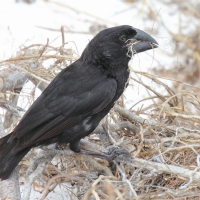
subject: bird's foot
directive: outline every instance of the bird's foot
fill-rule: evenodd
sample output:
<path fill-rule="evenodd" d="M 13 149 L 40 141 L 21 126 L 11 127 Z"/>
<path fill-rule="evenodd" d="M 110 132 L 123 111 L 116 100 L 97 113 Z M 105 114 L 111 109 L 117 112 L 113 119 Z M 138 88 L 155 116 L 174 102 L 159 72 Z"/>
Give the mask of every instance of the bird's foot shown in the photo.
<path fill-rule="evenodd" d="M 105 153 L 96 152 L 83 149 L 80 150 L 80 153 L 83 154 L 88 155 L 99 158 L 104 159 L 108 161 L 112 169 L 112 165 L 115 169 L 115 162 L 118 163 L 122 162 L 126 163 L 127 161 L 131 161 L 132 159 L 131 155 L 130 154 L 126 149 L 114 146 L 109 146 L 111 147 L 106 148 Z"/>

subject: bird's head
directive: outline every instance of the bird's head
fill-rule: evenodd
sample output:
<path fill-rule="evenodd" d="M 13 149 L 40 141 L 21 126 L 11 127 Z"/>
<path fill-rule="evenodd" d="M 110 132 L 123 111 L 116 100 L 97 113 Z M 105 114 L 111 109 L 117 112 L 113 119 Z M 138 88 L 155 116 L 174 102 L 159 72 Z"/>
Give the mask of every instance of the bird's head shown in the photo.
<path fill-rule="evenodd" d="M 89 60 L 89 61 L 93 60 L 94 64 L 99 63 L 104 63 L 105 67 L 114 64 L 112 63 L 120 62 L 120 60 L 123 64 L 125 60 L 128 64 L 128 62 L 133 55 L 139 53 L 143 52 L 147 50 L 153 49 L 158 47 L 158 45 L 157 41 L 148 34 L 140 30 L 133 27 L 126 25 L 122 25 L 124 26 L 119 26 L 103 30 L 100 32 L 91 40 L 83 53 L 82 57 Z M 87 55 L 89 51 L 90 55 Z"/>

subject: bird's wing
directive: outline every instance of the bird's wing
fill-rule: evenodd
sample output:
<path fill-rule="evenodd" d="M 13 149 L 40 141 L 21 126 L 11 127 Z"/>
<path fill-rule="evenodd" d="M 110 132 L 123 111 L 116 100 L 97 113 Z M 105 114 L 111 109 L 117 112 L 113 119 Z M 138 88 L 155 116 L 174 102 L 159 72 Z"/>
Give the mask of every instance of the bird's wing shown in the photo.
<path fill-rule="evenodd" d="M 91 77 L 91 73 L 87 74 L 82 73 L 79 81 L 74 79 L 80 76 L 76 74 L 77 77 L 70 77 L 70 74 L 67 70 L 65 73 L 61 72 L 33 104 L 24 116 L 14 131 L 13 138 L 17 138 L 20 139 L 20 148 L 18 145 L 17 151 L 24 148 L 40 142 L 50 138 L 54 137 L 59 134 L 80 122 L 87 117 L 99 112 L 105 108 L 113 99 L 115 95 L 117 87 L 117 83 L 115 79 L 102 76 L 94 73 L 94 77 Z"/>

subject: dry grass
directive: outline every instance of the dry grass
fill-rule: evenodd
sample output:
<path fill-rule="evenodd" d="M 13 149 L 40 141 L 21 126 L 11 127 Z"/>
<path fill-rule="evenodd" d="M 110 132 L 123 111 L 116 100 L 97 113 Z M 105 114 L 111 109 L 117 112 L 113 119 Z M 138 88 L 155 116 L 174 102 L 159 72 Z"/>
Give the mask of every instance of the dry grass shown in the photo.
<path fill-rule="evenodd" d="M 34 190 L 43 192 L 43 197 L 53 190 L 57 185 L 70 181 L 72 186 L 65 191 L 70 194 L 72 199 L 78 198 L 87 199 L 107 199 L 111 200 L 118 199 L 122 200 L 127 199 L 199 199 L 200 193 L 200 174 L 199 170 L 200 164 L 200 121 L 199 72 L 200 63 L 199 50 L 200 43 L 198 29 L 191 33 L 191 38 L 186 40 L 182 30 L 177 34 L 172 33 L 165 26 L 175 42 L 180 42 L 184 45 L 177 46 L 174 52 L 183 58 L 182 63 L 185 67 L 180 69 L 179 73 L 175 72 L 178 66 L 171 66 L 171 70 L 161 69 L 154 69 L 152 74 L 145 72 L 132 70 L 131 79 L 146 88 L 152 95 L 144 98 L 127 110 L 122 96 L 116 105 L 95 132 L 96 135 L 89 136 L 83 145 L 96 150 L 100 151 L 110 145 L 114 145 L 122 147 L 129 151 L 134 160 L 119 164 L 116 170 L 111 171 L 107 162 L 99 159 L 91 159 L 90 157 L 74 155 L 67 150 L 67 147 L 62 147 L 55 153 L 58 153 L 52 164 L 48 164 L 40 178 L 33 182 Z M 13 102 L 14 96 L 24 95 L 28 102 L 32 103 L 34 98 L 36 88 L 43 90 L 46 86 L 58 72 L 78 58 L 77 54 L 70 49 L 66 49 L 64 44 L 60 47 L 54 47 L 49 45 L 47 40 L 47 44 L 34 44 L 28 47 L 22 47 L 15 57 L 0 62 L 0 67 L 4 69 L 6 74 L 8 69 L 14 71 L 16 70 L 29 75 L 28 79 L 35 85 L 33 90 L 27 95 L 15 91 L 5 92 L 1 93 L 2 98 Z M 184 6 L 183 13 L 192 18 L 199 19 L 199 13 L 194 11 L 188 4 L 183 1 L 178 1 L 177 6 Z M 152 87 L 134 76 L 132 75 L 137 74 L 155 83 L 165 91 L 164 93 Z M 28 155 L 21 163 L 21 177 L 30 164 Z M 20 117 L 12 119 L 6 126 L 9 132 L 16 124 Z M 148 15 L 155 19 L 155 14 L 149 6 L 149 11 Z M 30 151 L 29 156 L 36 157 L 36 152 Z M 4 111 L 5 123 L 9 115 Z M 140 109 L 135 107 L 142 103 L 144 106 Z M 77 192 L 73 195 L 72 188 L 77 188 Z M 166 80 L 170 81 L 170 85 L 166 84 Z M 46 65 L 47 60 L 50 64 Z"/>
<path fill-rule="evenodd" d="M 91 194 L 96 199 L 165 199 L 195 197 L 200 195 L 199 180 L 195 176 L 199 169 L 200 137 L 199 131 L 200 121 L 199 113 L 200 99 L 192 90 L 198 88 L 181 82 L 191 89 L 181 91 L 177 93 L 162 81 L 162 77 L 139 71 L 133 71 L 151 80 L 165 89 L 167 94 L 165 95 L 147 85 L 131 76 L 133 80 L 139 83 L 155 95 L 144 99 L 137 103 L 148 101 L 152 99 L 152 103 L 146 107 L 144 106 L 141 110 L 134 111 L 134 106 L 130 111 L 124 108 L 123 98 L 120 99 L 117 104 L 108 117 L 103 122 L 108 124 L 107 134 L 103 129 L 99 131 L 104 135 L 108 135 L 109 142 L 107 144 L 102 141 L 98 134 L 95 141 L 92 136 L 88 138 L 91 143 L 95 143 L 103 148 L 110 144 L 119 145 L 130 152 L 135 161 L 120 166 L 115 172 L 114 176 L 103 175 L 99 176 L 96 174 L 93 178 L 89 178 L 91 171 L 97 171 L 102 174 L 103 168 L 108 166 L 107 162 L 99 160 L 88 161 L 87 158 L 73 155 L 57 156 L 55 165 L 48 165 L 45 171 L 39 181 L 34 182 L 34 189 L 41 191 L 44 186 L 46 192 L 45 182 L 50 181 L 47 186 L 51 188 L 63 182 L 70 181 L 67 177 L 57 175 L 62 174 L 70 174 L 77 177 L 82 176 L 86 176 L 86 182 L 83 184 L 79 181 L 78 187 L 82 193 L 83 199 L 88 199 Z M 63 47 L 56 48 L 47 45 L 32 45 L 21 50 L 16 57 L 1 62 L 1 66 L 14 70 L 18 70 L 29 74 L 31 78 L 37 79 L 39 83 L 34 87 L 38 87 L 40 82 L 48 83 L 58 72 L 64 68 L 66 62 L 71 63 L 77 58 L 72 55 L 72 51 Z M 22 175 L 27 167 L 29 157 L 27 156 L 21 163 Z M 54 62 L 47 69 L 43 63 L 50 58 Z M 59 180 L 56 184 L 50 179 L 55 179 L 56 175 Z M 174 166 L 179 166 L 179 172 L 173 169 Z M 33 94 L 28 94 L 26 98 L 33 98 Z M 157 166 L 162 163 L 164 166 Z M 146 116 L 144 119 L 140 116 Z M 166 165 L 166 169 L 162 168 Z M 16 125 L 16 122 L 11 123 Z M 32 156 L 35 156 L 34 151 Z"/>

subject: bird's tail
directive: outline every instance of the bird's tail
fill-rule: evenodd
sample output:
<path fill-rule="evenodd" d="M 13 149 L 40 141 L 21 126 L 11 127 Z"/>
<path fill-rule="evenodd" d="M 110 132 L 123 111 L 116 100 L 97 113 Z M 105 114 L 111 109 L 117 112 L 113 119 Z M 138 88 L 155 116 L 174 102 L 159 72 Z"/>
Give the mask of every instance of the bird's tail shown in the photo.
<path fill-rule="evenodd" d="M 27 149 L 23 150 L 18 153 L 14 154 L 13 151 L 15 147 L 17 144 L 17 139 L 14 139 L 10 142 L 8 142 L 9 139 L 12 135 L 12 133 L 0 139 L 0 179 L 3 180 L 7 179 L 23 157 L 26 155 L 29 150 L 30 149 Z"/>

